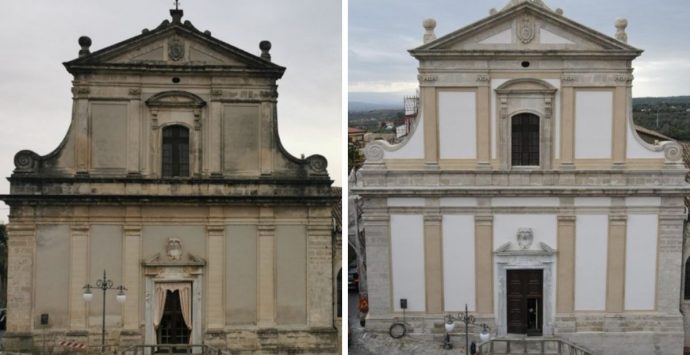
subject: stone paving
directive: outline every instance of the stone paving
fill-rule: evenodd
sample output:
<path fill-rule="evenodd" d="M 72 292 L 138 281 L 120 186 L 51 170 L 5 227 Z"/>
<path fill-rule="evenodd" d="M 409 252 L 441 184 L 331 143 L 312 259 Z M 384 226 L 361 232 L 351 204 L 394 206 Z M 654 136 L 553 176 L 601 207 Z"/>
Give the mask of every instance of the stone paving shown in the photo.
<path fill-rule="evenodd" d="M 455 345 L 452 350 L 446 350 L 442 348 L 442 343 L 438 341 L 434 341 L 428 334 L 422 335 L 411 334 L 399 339 L 392 339 L 387 332 L 369 331 L 361 327 L 357 327 L 352 329 L 349 349 L 348 353 L 358 355 L 376 355 L 380 354 L 401 355 L 413 354 L 417 355 L 438 354 L 465 354 L 464 347 L 464 338 L 460 337 L 456 337 L 450 341 Z"/>

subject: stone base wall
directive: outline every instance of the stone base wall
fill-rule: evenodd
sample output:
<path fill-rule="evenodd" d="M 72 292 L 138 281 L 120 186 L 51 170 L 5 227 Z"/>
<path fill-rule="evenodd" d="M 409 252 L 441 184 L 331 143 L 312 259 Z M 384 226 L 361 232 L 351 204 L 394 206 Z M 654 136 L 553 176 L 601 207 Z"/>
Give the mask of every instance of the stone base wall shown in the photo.
<path fill-rule="evenodd" d="M 338 331 L 334 328 L 315 328 L 304 330 L 293 330 L 270 328 L 262 329 L 233 329 L 208 331 L 204 335 L 204 343 L 219 349 L 230 351 L 234 354 L 252 355 L 267 354 L 338 354 Z M 100 342 L 100 332 L 93 332 L 55 331 L 51 330 L 44 333 L 42 331 L 6 333 L 2 340 L 3 347 L 6 351 L 36 354 L 42 354 L 45 347 L 47 353 L 56 354 L 75 354 L 78 350 L 58 344 L 64 340 L 87 345 L 92 349 L 99 350 Z M 113 350 L 122 351 L 131 346 L 144 343 L 144 332 L 113 330 L 106 334 L 106 343 L 111 354 Z"/>
<path fill-rule="evenodd" d="M 585 347 L 598 355 L 659 355 L 682 354 L 684 342 L 684 322 L 681 315 L 670 315 L 642 313 L 616 314 L 558 315 L 555 320 L 554 335 L 577 345 Z M 415 314 L 405 318 L 408 325 L 408 333 L 440 340 L 444 332 L 442 320 L 442 315 L 423 315 Z M 389 329 L 393 322 L 402 320 L 401 315 L 386 317 L 368 317 L 366 323 L 367 329 L 388 334 Z M 491 329 L 492 337 L 496 335 L 495 318 L 478 316 L 474 324 L 486 323 Z M 469 327 L 470 342 L 479 342 L 480 327 Z M 456 320 L 456 326 L 452 336 L 464 336 L 464 326 Z"/>

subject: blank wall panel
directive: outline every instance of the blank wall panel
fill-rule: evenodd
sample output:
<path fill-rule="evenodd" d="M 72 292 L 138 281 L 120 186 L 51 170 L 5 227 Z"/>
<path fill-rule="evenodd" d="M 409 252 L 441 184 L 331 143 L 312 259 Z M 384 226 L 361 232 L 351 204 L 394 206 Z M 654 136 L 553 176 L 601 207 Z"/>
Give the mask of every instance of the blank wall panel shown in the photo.
<path fill-rule="evenodd" d="M 629 215 L 627 224 L 626 245 L 626 265 L 625 288 L 625 310 L 655 310 L 655 304 L 657 252 L 658 216 L 654 214 L 646 214 L 644 215 Z"/>
<path fill-rule="evenodd" d="M 609 159 L 612 155 L 612 133 L 613 111 L 613 93 L 610 91 L 578 91 L 576 94 L 575 131 L 576 129 L 575 146 L 575 155 L 576 159 Z"/>
<path fill-rule="evenodd" d="M 575 280 L 575 311 L 605 311 L 606 299 L 608 228 L 608 215 L 601 215 L 578 215 L 576 221 Z"/>
<path fill-rule="evenodd" d="M 440 146 L 440 155 L 441 159 L 476 159 L 476 94 L 471 92 L 442 91 L 438 93 L 438 107 Z"/>
<path fill-rule="evenodd" d="M 390 219 L 393 286 L 393 294 L 394 310 L 401 311 L 399 301 L 404 298 L 408 300 L 408 311 L 425 311 L 425 279 L 424 272 L 425 268 L 424 257 L 424 224 L 422 215 L 391 215 Z"/>
<path fill-rule="evenodd" d="M 444 311 L 463 311 L 466 303 L 470 311 L 475 311 L 475 238 L 474 217 L 470 215 L 444 215 L 442 224 L 443 242 L 443 264 L 444 286 Z"/>

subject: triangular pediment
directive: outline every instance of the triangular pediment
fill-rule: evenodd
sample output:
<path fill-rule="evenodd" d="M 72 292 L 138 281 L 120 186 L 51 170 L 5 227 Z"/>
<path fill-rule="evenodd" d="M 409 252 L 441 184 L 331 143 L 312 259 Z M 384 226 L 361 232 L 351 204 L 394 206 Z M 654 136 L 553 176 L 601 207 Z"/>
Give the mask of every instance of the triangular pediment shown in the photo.
<path fill-rule="evenodd" d="M 575 22 L 563 16 L 561 12 L 556 12 L 537 3 L 526 1 L 510 6 L 499 12 L 494 13 L 488 17 L 437 39 L 410 51 L 415 56 L 439 52 L 458 54 L 465 52 L 476 54 L 482 51 L 492 52 L 499 55 L 503 52 L 531 52 L 548 51 L 552 53 L 559 51 L 571 53 L 588 53 L 607 52 L 626 53 L 634 56 L 639 55 L 641 51 L 625 43 Z"/>
<path fill-rule="evenodd" d="M 202 32 L 196 29 L 189 21 L 181 22 L 171 22 L 167 20 L 153 30 L 144 30 L 142 34 L 80 57 L 64 64 L 70 72 L 80 69 L 109 66 L 114 69 L 147 65 L 154 65 L 158 67 L 165 67 L 184 66 L 192 70 L 196 67 L 221 67 L 229 69 L 246 70 L 262 70 L 278 72 L 282 74 L 284 68 L 256 55 L 247 52 L 215 38 L 208 32 Z"/>

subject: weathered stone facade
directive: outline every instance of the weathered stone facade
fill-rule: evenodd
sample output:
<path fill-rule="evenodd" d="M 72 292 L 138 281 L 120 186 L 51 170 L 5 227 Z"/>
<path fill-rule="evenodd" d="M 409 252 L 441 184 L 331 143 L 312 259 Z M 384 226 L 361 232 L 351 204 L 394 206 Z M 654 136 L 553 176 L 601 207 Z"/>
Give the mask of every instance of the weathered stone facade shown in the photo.
<path fill-rule="evenodd" d="M 407 318 L 416 333 L 431 334 L 445 314 L 462 311 L 466 303 L 479 323 L 487 323 L 497 338 L 512 332 L 507 271 L 539 270 L 542 274 L 538 298 L 539 321 L 534 325 L 539 334 L 559 336 L 602 354 L 680 354 L 684 343 L 683 319 L 679 311 L 684 221 L 686 217 L 684 197 L 688 192 L 680 145 L 676 142 L 646 143 L 635 132 L 632 117 L 632 61 L 642 52 L 626 43 L 625 21 L 618 21 L 616 38 L 609 37 L 565 18 L 562 11 L 549 9 L 542 1 L 513 1 L 500 11 L 493 10 L 488 17 L 437 39 L 434 20 L 425 20 L 424 45 L 409 51 L 419 61 L 420 111 L 413 133 L 401 144 L 392 146 L 384 142 L 371 142 L 365 149 L 367 159 L 350 191 L 364 200 L 361 222 L 365 228 L 369 309 L 367 327 L 387 329 L 393 319 L 403 315 L 399 299 L 407 299 Z M 515 137 L 518 117 L 526 115 L 538 121 L 530 149 L 539 157 L 524 165 L 514 153 L 525 147 Z"/>
<path fill-rule="evenodd" d="M 155 308 L 161 308 L 155 296 L 161 287 L 183 284 L 191 289 L 189 329 L 189 342 L 250 354 L 304 353 L 309 354 L 338 353 L 334 306 L 334 266 L 340 262 L 332 214 L 333 205 L 340 202 L 340 190 L 331 189 L 326 159 L 318 154 L 298 159 L 285 151 L 278 136 L 276 109 L 278 93 L 276 83 L 286 69 L 270 62 L 270 42 L 260 43 L 261 56 L 252 55 L 196 29 L 189 21 L 182 21 L 182 10 L 171 10 L 172 19 L 138 36 L 91 53 L 91 39 L 81 37 L 79 58 L 64 64 L 73 77 L 73 114 L 70 129 L 60 146 L 45 157 L 27 150 L 16 153 L 10 194 L 1 197 L 10 206 L 9 241 L 8 329 L 3 339 L 5 350 L 30 351 L 41 349 L 43 333 L 49 334 L 48 346 L 56 352 L 70 352 L 56 343 L 65 340 L 91 345 L 100 344 L 101 309 L 99 290 L 94 290 L 94 302 L 86 304 L 82 298 L 84 284 L 94 283 L 106 269 L 113 282 L 127 287 L 127 300 L 122 306 L 115 302 L 115 291 L 108 291 L 105 317 L 108 344 L 122 349 L 136 344 L 157 344 L 161 339 L 154 324 Z M 40 314 L 49 314 L 48 326 L 40 325 Z"/>

